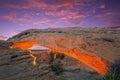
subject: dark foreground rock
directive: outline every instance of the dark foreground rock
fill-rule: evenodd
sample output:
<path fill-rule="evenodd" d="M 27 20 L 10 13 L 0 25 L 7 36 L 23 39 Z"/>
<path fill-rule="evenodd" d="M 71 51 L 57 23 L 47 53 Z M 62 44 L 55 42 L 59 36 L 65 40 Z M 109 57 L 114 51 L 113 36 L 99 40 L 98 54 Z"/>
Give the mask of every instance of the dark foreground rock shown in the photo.
<path fill-rule="evenodd" d="M 82 68 L 87 68 L 85 65 L 74 59 L 67 56 L 62 60 L 64 64 L 63 65 L 65 70 L 62 74 L 58 75 L 57 75 L 52 71 L 49 63 L 50 59 L 49 51 L 38 51 L 37 55 L 34 50 L 33 53 L 37 58 L 37 65 L 33 65 L 32 63 L 33 59 L 28 51 L 24 51 L 20 49 L 15 49 L 5 48 L 2 50 L 1 48 L 0 53 L 0 80 L 91 80 L 95 79 L 97 80 L 101 78 L 101 75 L 100 75 L 94 72 L 96 71 L 92 71 L 93 73 L 89 73 L 92 72 L 88 70 L 87 71 Z"/>

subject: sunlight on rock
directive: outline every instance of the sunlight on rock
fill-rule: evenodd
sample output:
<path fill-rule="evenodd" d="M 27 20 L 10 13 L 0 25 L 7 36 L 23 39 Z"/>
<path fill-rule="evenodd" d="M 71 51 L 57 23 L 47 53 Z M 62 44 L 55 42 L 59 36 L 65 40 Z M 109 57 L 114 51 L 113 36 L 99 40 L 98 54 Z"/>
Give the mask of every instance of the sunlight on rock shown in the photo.
<path fill-rule="evenodd" d="M 20 48 L 24 50 L 26 50 L 31 47 L 35 44 L 35 42 L 30 40 L 28 40 L 26 41 L 16 42 L 12 44 L 13 45 L 9 47 L 12 48 Z M 36 57 L 33 55 L 31 50 L 28 50 L 30 54 L 30 55 L 33 59 L 33 65 L 34 65 L 38 64 L 36 62 Z"/>
<path fill-rule="evenodd" d="M 33 55 L 31 50 L 27 50 L 30 52 L 30 55 L 33 59 L 33 63 L 32 61 L 33 65 L 35 65 L 37 64 L 36 60 L 37 58 Z"/>
<path fill-rule="evenodd" d="M 51 46 L 45 45 L 41 45 L 48 48 L 53 51 L 60 52 L 72 57 L 82 62 L 95 70 L 99 73 L 101 74 L 105 74 L 108 68 L 106 61 L 102 58 L 95 55 L 89 54 L 91 53 L 81 52 L 76 49 L 72 49 L 70 50 L 68 49 L 64 50 L 57 48 L 52 48 Z M 20 48 L 26 50 L 33 46 L 35 43 L 35 42 L 30 40 L 26 40 L 26 41 L 17 42 L 13 43 L 14 44 L 10 47 L 16 48 Z M 30 56 L 34 58 L 33 63 L 33 65 L 36 65 L 36 57 L 32 54 L 31 50 L 27 50 L 30 52 Z"/>
<path fill-rule="evenodd" d="M 106 60 L 102 58 L 97 56 L 90 53 L 82 52 L 80 52 L 76 49 L 66 50 L 68 49 L 64 50 L 58 48 L 57 50 L 57 48 L 53 48 L 49 46 L 45 45 L 42 46 L 48 47 L 50 50 L 57 52 L 59 52 L 63 53 L 68 56 L 72 57 L 82 62 L 88 66 L 95 70 L 100 74 L 104 74 L 102 75 L 106 74 L 107 70 L 108 70 L 108 66 Z"/>
<path fill-rule="evenodd" d="M 20 48 L 24 50 L 26 50 L 31 47 L 35 44 L 35 42 L 31 40 L 25 40 L 27 41 L 16 42 L 11 45 L 10 48 Z"/>

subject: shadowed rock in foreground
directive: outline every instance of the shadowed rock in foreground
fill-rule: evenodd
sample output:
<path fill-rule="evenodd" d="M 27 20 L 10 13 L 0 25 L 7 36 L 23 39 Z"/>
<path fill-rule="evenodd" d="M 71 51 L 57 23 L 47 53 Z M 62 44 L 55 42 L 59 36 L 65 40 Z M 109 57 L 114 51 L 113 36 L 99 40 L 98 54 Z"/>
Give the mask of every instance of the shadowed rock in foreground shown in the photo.
<path fill-rule="evenodd" d="M 120 32 L 120 28 L 61 28 L 59 29 L 32 29 L 24 31 L 17 35 L 7 40 L 8 42 L 12 42 L 13 43 L 12 47 L 14 48 L 18 47 L 17 48 L 27 49 L 33 45 L 35 44 L 39 44 L 40 45 L 48 48 L 53 51 L 60 52 L 64 53 L 64 54 L 72 57 L 82 62 L 95 70 L 99 73 L 101 74 L 105 74 L 107 70 L 109 65 L 114 63 L 114 61 L 120 58 L 120 36 L 119 38 Z"/>
<path fill-rule="evenodd" d="M 5 45 L 0 45 L 0 80 L 78 80 L 82 79 L 83 80 L 91 80 L 95 79 L 97 80 L 101 78 L 101 75 L 98 74 L 93 71 L 90 71 L 92 70 L 88 68 L 88 70 L 81 70 L 82 67 L 85 67 L 85 65 L 74 59 L 67 56 L 66 55 L 64 60 L 63 58 L 64 67 L 65 71 L 60 75 L 56 75 L 51 69 L 49 62 L 50 60 L 50 56 L 49 51 L 37 51 L 37 54 L 36 51 L 32 51 L 33 53 L 37 58 L 37 65 L 34 66 L 32 63 L 33 59 L 28 51 L 19 49 L 11 49 L 7 45 L 5 49 Z M 4 42 L 5 44 L 5 41 Z M 87 66 L 86 67 L 87 69 Z"/>

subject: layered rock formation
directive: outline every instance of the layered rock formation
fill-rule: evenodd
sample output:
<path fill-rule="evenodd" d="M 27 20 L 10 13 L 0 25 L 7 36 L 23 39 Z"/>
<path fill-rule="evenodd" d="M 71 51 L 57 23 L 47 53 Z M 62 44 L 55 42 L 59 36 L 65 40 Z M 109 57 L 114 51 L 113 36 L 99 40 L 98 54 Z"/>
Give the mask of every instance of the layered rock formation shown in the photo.
<path fill-rule="evenodd" d="M 95 70 L 99 73 L 101 74 L 105 74 L 108 68 L 110 62 L 111 65 L 112 63 L 113 65 L 114 61 L 120 58 L 120 39 L 119 34 L 120 36 L 120 30 L 119 28 L 115 29 L 109 28 L 86 28 L 88 29 L 82 28 L 61 28 L 59 29 L 32 29 L 24 31 L 17 35 L 7 40 L 7 42 L 14 43 L 10 46 L 13 48 L 18 48 L 27 49 L 34 45 L 34 44 L 38 44 L 42 46 L 46 47 L 53 51 L 60 52 L 64 53 L 64 54 L 72 57 L 82 62 Z"/>
<path fill-rule="evenodd" d="M 41 51 L 37 51 L 37 54 L 36 51 L 32 51 L 32 52 L 37 59 L 36 61 L 37 63 L 38 64 L 34 65 L 32 63 L 34 59 L 30 54 L 29 51 L 25 50 L 17 49 L 13 49 L 9 48 L 8 44 L 11 44 L 2 40 L 0 43 L 1 44 L 3 45 L 0 45 L 0 80 L 81 80 L 79 79 L 86 80 L 97 80 L 101 78 L 101 75 L 97 74 L 93 71 L 83 71 L 79 68 L 84 65 L 83 64 L 76 60 L 67 56 L 65 56 L 65 58 L 63 60 L 65 71 L 60 75 L 59 76 L 55 74 L 54 73 L 51 69 L 51 65 L 49 64 L 50 60 L 50 54 L 48 50 Z M 4 46 L 3 44 L 4 42 Z"/>

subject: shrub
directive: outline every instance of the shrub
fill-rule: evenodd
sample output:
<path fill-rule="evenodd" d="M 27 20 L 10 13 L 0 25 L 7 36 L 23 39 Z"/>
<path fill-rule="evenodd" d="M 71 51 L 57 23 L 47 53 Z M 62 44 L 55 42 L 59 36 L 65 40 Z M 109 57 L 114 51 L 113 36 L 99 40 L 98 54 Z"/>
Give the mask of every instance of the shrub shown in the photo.
<path fill-rule="evenodd" d="M 56 58 L 58 58 L 62 60 L 63 58 L 64 60 L 64 56 L 65 57 L 63 53 L 57 53 L 56 56 Z"/>
<path fill-rule="evenodd" d="M 63 71 L 64 73 L 64 69 L 62 65 L 58 64 L 55 64 L 51 66 L 52 71 L 54 71 L 56 75 L 60 75 Z"/>
<path fill-rule="evenodd" d="M 54 52 L 50 52 L 50 58 L 51 56 L 50 63 L 54 61 L 55 59 L 56 54 Z"/>
<path fill-rule="evenodd" d="M 120 62 L 118 63 L 114 63 L 116 64 L 112 65 L 110 69 L 105 76 L 104 76 L 102 80 L 120 80 Z"/>
<path fill-rule="evenodd" d="M 64 59 L 64 54 L 56 52 L 50 52 L 50 56 L 51 58 L 50 63 L 52 71 L 55 71 L 53 72 L 57 75 L 60 75 L 63 71 L 64 73 L 64 69 L 62 63 L 61 65 L 61 60 Z M 59 60 L 59 62 L 56 61 Z"/>
<path fill-rule="evenodd" d="M 60 58 L 58 59 L 62 59 L 60 60 L 64 59 L 65 55 L 62 53 L 54 52 L 50 52 L 50 56 L 51 58 L 50 63 L 54 61 L 54 60 Z"/>

